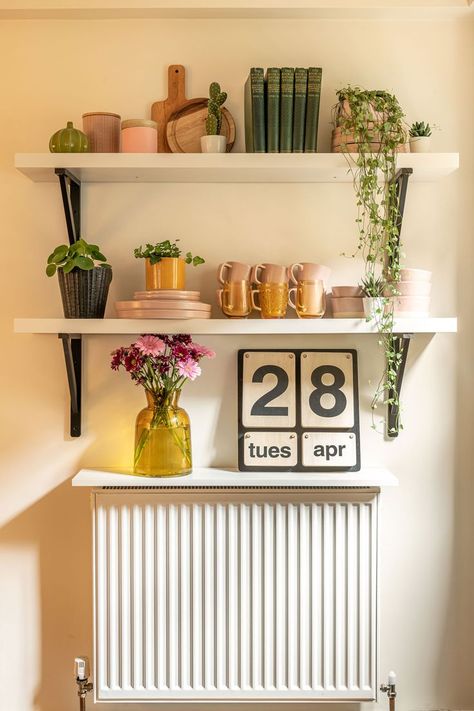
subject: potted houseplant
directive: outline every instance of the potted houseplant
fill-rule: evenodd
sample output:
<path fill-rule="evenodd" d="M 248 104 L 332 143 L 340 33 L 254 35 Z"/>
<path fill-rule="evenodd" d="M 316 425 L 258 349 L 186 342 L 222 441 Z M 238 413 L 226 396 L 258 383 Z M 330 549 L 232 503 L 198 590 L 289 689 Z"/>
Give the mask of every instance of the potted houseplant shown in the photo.
<path fill-rule="evenodd" d="M 141 258 L 145 259 L 146 275 L 146 289 L 150 291 L 162 289 L 168 289 L 185 290 L 185 268 L 186 264 L 199 265 L 205 262 L 204 258 L 197 256 L 193 257 L 191 252 L 187 252 L 184 258 L 182 255 L 182 249 L 178 246 L 179 238 L 173 242 L 166 240 L 158 243 L 154 245 L 149 243 L 134 250 L 134 254 L 135 258 Z"/>
<path fill-rule="evenodd" d="M 148 476 L 180 476 L 188 474 L 192 471 L 190 421 L 186 411 L 179 406 L 179 397 L 183 386 L 188 380 L 192 381 L 202 373 L 199 363 L 203 357 L 214 358 L 216 353 L 206 347 L 193 342 L 190 335 L 182 334 L 173 336 L 148 334 L 142 336 L 129 346 L 119 348 L 112 353 L 111 368 L 117 371 L 122 367 L 136 384 L 144 387 L 147 400 L 147 407 L 140 411 L 136 419 L 134 465 L 134 473 Z"/>
<path fill-rule="evenodd" d="M 97 245 L 89 244 L 82 238 L 71 245 L 59 245 L 48 257 L 46 271 L 48 277 L 54 276 L 57 271 L 65 318 L 103 318 L 110 284 L 112 279 L 112 269 Z"/>
<path fill-rule="evenodd" d="M 380 336 L 379 341 L 385 355 L 385 367 L 371 403 L 373 416 L 379 402 L 389 403 L 397 414 L 397 421 L 388 434 L 396 434 L 401 429 L 399 396 L 397 390 L 399 372 L 402 365 L 402 357 L 394 332 L 394 318 L 393 299 L 386 295 L 397 296 L 396 285 L 400 280 L 400 264 L 401 248 L 399 231 L 397 223 L 398 215 L 397 186 L 395 179 L 397 168 L 397 153 L 406 141 L 406 129 L 403 112 L 396 97 L 388 92 L 374 91 L 348 86 L 338 92 L 339 104 L 343 101 L 343 110 L 335 109 L 337 124 L 343 134 L 351 137 L 357 148 L 355 153 L 351 146 L 341 142 L 340 150 L 344 153 L 352 175 L 358 213 L 356 218 L 359 234 L 357 249 L 364 259 L 364 278 L 372 298 L 382 299 L 383 305 L 379 302 L 374 313 L 369 309 L 369 318 L 374 319 Z M 381 277 L 375 277 L 381 266 L 383 271 Z"/>
<path fill-rule="evenodd" d="M 381 277 L 376 277 L 374 273 L 369 273 L 366 277 L 361 280 L 361 287 L 363 295 L 363 305 L 364 311 L 367 321 L 373 320 L 377 323 L 383 316 L 385 308 L 384 289 L 386 288 L 384 279 Z"/>
<path fill-rule="evenodd" d="M 227 93 L 221 91 L 220 86 L 217 82 L 212 82 L 209 89 L 208 114 L 205 122 L 206 130 L 206 135 L 201 137 L 201 151 L 204 153 L 226 153 L 227 141 L 226 136 L 220 134 L 222 123 L 222 112 L 221 108 L 227 98 Z"/>
<path fill-rule="evenodd" d="M 430 148 L 432 131 L 431 132 L 431 127 L 428 123 L 422 122 L 414 122 L 409 130 L 410 141 L 410 151 L 416 153 L 422 153 L 429 152 Z"/>

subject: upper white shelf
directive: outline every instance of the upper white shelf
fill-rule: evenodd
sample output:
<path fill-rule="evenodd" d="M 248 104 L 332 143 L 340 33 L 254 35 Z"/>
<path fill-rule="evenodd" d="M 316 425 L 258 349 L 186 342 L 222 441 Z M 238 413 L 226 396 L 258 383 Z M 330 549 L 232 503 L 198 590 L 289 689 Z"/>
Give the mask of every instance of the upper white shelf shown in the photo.
<path fill-rule="evenodd" d="M 398 479 L 389 471 L 382 468 L 367 468 L 357 472 L 302 473 L 298 472 L 242 472 L 229 468 L 195 468 L 190 475 L 182 477 L 148 477 L 134 475 L 126 470 L 121 471 L 104 469 L 82 469 L 72 480 L 72 485 L 79 487 L 122 487 L 163 489 L 168 487 L 188 489 L 199 487 L 218 488 L 260 487 L 271 488 L 294 487 L 302 488 L 365 487 L 398 486 Z"/>
<path fill-rule="evenodd" d="M 261 18 L 292 19 L 325 18 L 329 19 L 368 18 L 380 19 L 413 18 L 451 18 L 465 16 L 469 6 L 469 0 L 199 0 L 113 0 L 0 0 L 0 19 L 90 19 L 154 18 L 255 19 Z"/>
<path fill-rule="evenodd" d="M 145 319 L 68 319 L 61 318 L 51 319 L 36 318 L 27 319 L 17 318 L 14 322 L 15 333 L 46 334 L 68 333 L 73 334 L 99 334 L 103 335 L 153 333 L 188 333 L 192 335 L 273 335 L 306 334 L 310 335 L 341 334 L 376 334 L 377 330 L 374 324 L 363 319 L 232 319 L 167 320 Z M 394 333 L 453 333 L 457 331 L 457 318 L 405 318 L 395 320 Z"/>
<path fill-rule="evenodd" d="M 135 183 L 158 182 L 177 183 L 314 183 L 353 182 L 345 156 L 339 153 L 295 154 L 249 154 L 245 153 L 211 154 L 119 154 L 70 153 L 66 154 L 33 153 L 15 155 L 15 167 L 35 182 L 56 182 L 55 168 L 66 168 L 82 182 Z M 397 167 L 413 167 L 413 181 L 434 181 L 455 171 L 459 166 L 459 153 L 437 153 L 417 154 L 403 153 L 398 156 Z"/>

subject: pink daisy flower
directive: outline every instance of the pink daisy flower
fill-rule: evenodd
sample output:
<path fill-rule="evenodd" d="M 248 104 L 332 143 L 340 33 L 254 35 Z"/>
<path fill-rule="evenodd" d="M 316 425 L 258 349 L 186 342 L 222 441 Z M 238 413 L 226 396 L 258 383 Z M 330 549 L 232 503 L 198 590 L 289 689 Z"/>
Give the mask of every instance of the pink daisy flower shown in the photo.
<path fill-rule="evenodd" d="M 152 356 L 158 356 L 162 354 L 165 350 L 165 344 L 159 337 L 152 335 L 143 335 L 138 339 L 134 345 L 143 355 Z"/>
<path fill-rule="evenodd" d="M 216 354 L 213 350 L 203 345 L 192 342 L 191 346 L 199 357 L 206 357 L 210 359 L 215 358 Z"/>
<path fill-rule="evenodd" d="M 201 373 L 201 368 L 191 357 L 185 361 L 179 362 L 177 365 L 177 369 L 180 376 L 185 377 L 191 380 L 195 380 Z"/>

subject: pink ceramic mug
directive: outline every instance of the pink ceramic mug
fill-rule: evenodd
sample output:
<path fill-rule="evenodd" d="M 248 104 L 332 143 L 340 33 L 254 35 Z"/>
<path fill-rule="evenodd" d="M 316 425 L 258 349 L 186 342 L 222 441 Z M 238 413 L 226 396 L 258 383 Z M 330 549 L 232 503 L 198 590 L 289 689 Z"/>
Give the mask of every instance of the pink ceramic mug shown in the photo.
<path fill-rule="evenodd" d="M 236 261 L 229 261 L 219 265 L 217 273 L 217 278 L 220 284 L 224 285 L 227 282 L 234 282 L 247 281 L 250 279 L 251 265 Z"/>
<path fill-rule="evenodd" d="M 269 283 L 278 283 L 280 284 L 288 282 L 288 277 L 287 268 L 284 266 L 270 263 L 256 264 L 252 270 L 252 276 L 251 281 L 256 284 Z"/>
<path fill-rule="evenodd" d="M 289 268 L 288 272 L 291 281 L 296 285 L 301 281 L 316 281 L 320 280 L 326 283 L 329 279 L 331 272 L 330 268 L 319 264 L 302 262 L 293 264 Z"/>

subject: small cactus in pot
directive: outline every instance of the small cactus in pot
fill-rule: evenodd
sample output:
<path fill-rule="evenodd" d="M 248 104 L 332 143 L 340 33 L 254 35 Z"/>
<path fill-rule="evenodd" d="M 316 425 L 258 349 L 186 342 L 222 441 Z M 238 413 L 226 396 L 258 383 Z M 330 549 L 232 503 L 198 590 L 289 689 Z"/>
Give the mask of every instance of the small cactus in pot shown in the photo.
<path fill-rule="evenodd" d="M 222 107 L 227 98 L 227 93 L 222 91 L 218 82 L 211 82 L 209 89 L 208 114 L 205 121 L 206 135 L 201 138 L 201 148 L 202 152 L 226 152 L 226 137 L 220 135 L 222 124 Z"/>
<path fill-rule="evenodd" d="M 428 152 L 430 148 L 432 131 L 429 123 L 421 122 L 414 122 L 411 126 L 409 131 L 410 141 L 410 151 L 415 153 Z"/>

